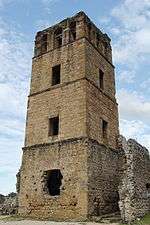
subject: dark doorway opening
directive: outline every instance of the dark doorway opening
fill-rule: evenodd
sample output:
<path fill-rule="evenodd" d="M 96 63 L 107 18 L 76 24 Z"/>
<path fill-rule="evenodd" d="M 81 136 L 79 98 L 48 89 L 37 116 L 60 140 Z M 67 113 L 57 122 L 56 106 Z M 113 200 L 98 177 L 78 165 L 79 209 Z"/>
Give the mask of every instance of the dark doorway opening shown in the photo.
<path fill-rule="evenodd" d="M 56 169 L 48 171 L 47 178 L 47 186 L 49 194 L 52 196 L 60 195 L 60 188 L 62 184 L 62 181 L 63 177 L 59 169 Z"/>

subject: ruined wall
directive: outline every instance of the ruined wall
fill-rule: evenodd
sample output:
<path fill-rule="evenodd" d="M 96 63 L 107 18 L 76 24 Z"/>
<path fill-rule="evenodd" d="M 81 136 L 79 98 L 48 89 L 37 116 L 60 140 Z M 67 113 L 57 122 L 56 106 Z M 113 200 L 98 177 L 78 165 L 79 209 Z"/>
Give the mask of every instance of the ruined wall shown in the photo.
<path fill-rule="evenodd" d="M 112 63 L 112 51 L 111 47 L 110 42 L 111 41 L 107 34 L 102 33 L 88 17 L 84 12 L 80 12 L 75 15 L 75 16 L 65 19 L 59 23 L 42 31 L 37 32 L 36 38 L 35 41 L 35 50 L 34 55 L 35 57 L 40 56 L 46 53 L 58 48 L 54 39 L 55 39 L 55 35 L 58 31 L 62 30 L 62 46 L 64 46 L 74 42 L 83 38 L 86 38 L 93 46 L 105 59 L 111 63 Z M 74 27 L 76 31 L 75 37 L 73 37 L 72 32 L 72 28 L 71 30 L 72 23 L 76 26 Z M 44 38 L 45 34 L 48 37 Z"/>
<path fill-rule="evenodd" d="M 119 180 L 118 171 L 118 155 L 116 151 L 98 143 L 99 142 L 86 138 L 79 138 L 49 144 L 37 145 L 30 147 L 24 147 L 23 162 L 21 169 L 20 183 L 21 187 L 19 194 L 19 200 L 20 204 L 19 209 L 19 214 L 25 216 L 65 220 L 74 219 L 84 220 L 93 216 L 98 216 L 107 213 L 118 211 L 118 178 Z M 45 172 L 54 169 L 60 169 L 63 177 L 59 196 L 50 196 L 45 187 L 45 181 L 44 177 Z"/>
<path fill-rule="evenodd" d="M 118 168 L 119 157 L 117 151 L 114 150 L 107 147 L 103 145 L 99 145 L 98 142 L 97 142 L 93 140 L 89 140 L 88 143 L 88 196 L 88 211 L 89 217 L 92 216 L 98 216 L 118 211 L 118 185 L 119 181 Z"/>
<path fill-rule="evenodd" d="M 89 19 L 85 14 L 81 12 L 74 17 L 67 19 L 56 25 L 43 31 L 37 33 L 35 44 L 35 54 L 33 59 L 31 85 L 27 113 L 25 146 L 23 149 L 23 156 L 21 169 L 18 178 L 20 185 L 16 185 L 19 192 L 19 212 L 21 215 L 34 217 L 69 220 L 70 219 L 83 220 L 92 215 L 97 215 L 117 210 L 117 203 L 118 197 L 117 190 L 118 178 L 116 174 L 118 173 L 118 166 L 116 150 L 117 146 L 118 126 L 118 119 L 117 104 L 115 98 L 114 68 L 112 64 L 110 40 L 107 35 L 102 33 Z M 45 187 L 48 177 L 48 172 L 52 170 L 60 170 L 63 177 L 59 196 L 51 196 Z M 59 116 L 59 132 L 54 135 L 49 135 L 50 124 L 48 119 Z M 52 68 L 59 64 L 61 65 L 60 80 L 56 85 L 52 85 Z M 104 89 L 100 88 L 100 83 L 99 70 L 103 70 L 104 76 Z M 102 121 L 108 123 L 107 132 L 107 142 L 104 141 L 104 131 Z M 73 40 L 70 25 L 74 21 L 76 25 L 76 32 Z M 61 31 L 57 37 L 56 33 Z M 108 187 L 106 190 L 106 183 Z"/>
<path fill-rule="evenodd" d="M 18 210 L 18 201 L 17 194 L 15 193 L 9 193 L 11 194 L 6 195 L 8 196 L 0 195 L 0 215 L 10 215 L 17 214 Z"/>
<path fill-rule="evenodd" d="M 150 183 L 150 163 L 149 154 L 148 150 L 144 147 L 142 146 L 134 140 L 130 139 L 127 142 L 126 139 L 122 137 L 120 137 L 119 144 L 120 142 L 120 146 L 124 151 L 124 162 L 122 170 L 122 175 L 119 187 L 119 193 L 120 199 L 119 203 L 122 219 L 127 222 L 129 222 L 133 221 L 138 218 L 143 216 L 148 212 L 150 211 L 150 191 L 148 187 Z"/>
<path fill-rule="evenodd" d="M 47 34 L 46 42 L 47 48 L 44 53 L 37 54 L 33 59 L 32 69 L 31 86 L 28 104 L 26 130 L 25 146 L 30 146 L 36 144 L 44 143 L 82 136 L 87 136 L 103 144 L 102 131 L 102 119 L 108 122 L 107 143 L 111 148 L 116 148 L 117 146 L 116 140 L 119 134 L 118 127 L 118 113 L 117 104 L 115 98 L 115 92 L 114 69 L 111 59 L 107 54 L 111 55 L 111 51 L 110 40 L 107 35 L 103 34 L 89 19 L 82 11 L 73 17 L 65 20 L 56 25 L 36 34 L 35 48 L 38 49 L 39 42 L 43 46 L 42 38 Z M 60 134 L 56 137 L 48 137 L 48 118 L 60 115 Z M 52 86 L 52 67 L 59 64 L 61 65 L 60 84 Z M 56 48 L 54 36 L 57 29 L 62 29 L 62 45 Z M 99 69 L 103 70 L 104 76 L 104 90 L 100 89 L 99 84 Z M 74 41 L 71 40 L 71 23 L 76 22 L 76 37 Z"/>
<path fill-rule="evenodd" d="M 62 220 L 77 219 L 84 220 L 87 216 L 87 208 L 88 202 L 87 194 L 88 190 L 87 185 L 87 147 L 84 139 L 69 139 L 71 140 L 58 142 L 50 144 L 36 145 L 32 147 L 28 147 L 24 148 L 23 163 L 21 169 L 21 173 L 20 182 L 21 188 L 19 194 L 19 214 L 25 216 L 26 216 L 55 219 L 55 220 L 62 219 Z M 50 196 L 45 188 L 45 184 L 44 175 L 45 171 L 51 170 L 53 169 L 60 169 L 63 177 L 61 186 L 60 195 L 56 196 Z"/>

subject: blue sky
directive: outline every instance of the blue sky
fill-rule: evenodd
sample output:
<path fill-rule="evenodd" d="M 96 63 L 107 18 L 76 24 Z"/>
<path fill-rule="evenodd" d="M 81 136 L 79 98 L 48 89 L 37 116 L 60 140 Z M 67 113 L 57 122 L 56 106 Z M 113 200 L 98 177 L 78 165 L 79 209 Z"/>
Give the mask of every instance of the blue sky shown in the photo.
<path fill-rule="evenodd" d="M 29 91 L 29 83 L 31 71 L 31 61 L 33 50 L 34 37 L 36 32 L 80 11 L 84 11 L 103 32 L 108 33 L 112 40 L 113 52 L 113 60 L 116 67 L 116 75 L 117 99 L 119 104 L 120 126 L 121 133 L 127 137 L 134 138 L 150 149 L 150 52 L 150 0 L 63 0 L 0 0 L 0 193 L 5 194 L 15 190 L 15 184 L 16 180 L 15 175 L 19 168 L 21 161 L 21 147 L 23 146 L 27 96 Z"/>

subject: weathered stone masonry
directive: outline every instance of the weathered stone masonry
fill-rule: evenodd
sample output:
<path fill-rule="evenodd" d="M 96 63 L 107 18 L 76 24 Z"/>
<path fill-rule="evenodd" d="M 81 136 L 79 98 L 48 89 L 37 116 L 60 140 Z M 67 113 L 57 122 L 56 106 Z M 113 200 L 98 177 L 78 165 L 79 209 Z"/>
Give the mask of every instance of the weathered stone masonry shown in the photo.
<path fill-rule="evenodd" d="M 115 97 L 115 86 L 114 67 L 112 63 L 112 55 L 110 42 L 110 38 L 98 29 L 82 11 L 71 18 L 67 18 L 58 24 L 37 33 L 35 41 L 35 49 L 32 64 L 32 72 L 30 92 L 28 102 L 26 126 L 25 145 L 23 149 L 23 153 L 22 164 L 18 178 L 20 183 L 17 186 L 19 193 L 19 214 L 25 216 L 66 220 L 85 220 L 94 216 L 99 216 L 103 214 L 115 212 L 119 210 L 119 205 L 122 213 L 122 217 L 125 208 L 121 190 L 122 185 L 124 185 L 125 169 L 125 150 L 118 143 L 119 130 L 118 117 L 118 108 Z M 121 198 L 118 206 L 119 194 Z"/>
<path fill-rule="evenodd" d="M 119 188 L 119 194 L 120 198 L 119 203 L 122 219 L 127 222 L 129 222 L 133 221 L 137 218 L 139 218 L 143 216 L 150 211 L 150 163 L 149 154 L 148 150 L 144 147 L 142 146 L 134 140 L 130 139 L 127 142 L 124 137 L 120 136 L 119 141 L 121 150 L 122 148 L 124 152 L 124 162 L 122 165 L 122 170 Z"/>

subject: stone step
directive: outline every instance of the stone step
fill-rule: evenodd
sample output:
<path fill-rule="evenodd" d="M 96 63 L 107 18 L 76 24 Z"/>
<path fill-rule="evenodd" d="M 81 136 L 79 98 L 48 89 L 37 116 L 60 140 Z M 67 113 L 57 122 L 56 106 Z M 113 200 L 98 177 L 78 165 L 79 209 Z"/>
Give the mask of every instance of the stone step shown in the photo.
<path fill-rule="evenodd" d="M 97 222 L 106 223 L 120 222 L 121 220 L 121 216 L 119 212 L 115 212 L 115 213 L 106 214 L 99 216 L 93 216 L 92 219 L 93 220 Z"/>
<path fill-rule="evenodd" d="M 101 217 L 105 218 L 109 217 L 120 216 L 120 212 L 117 211 L 117 212 L 106 214 L 102 215 Z"/>
<path fill-rule="evenodd" d="M 121 221 L 121 217 L 119 216 L 115 216 L 117 217 L 103 218 L 102 217 L 101 222 L 104 223 L 113 223 L 120 222 Z"/>

